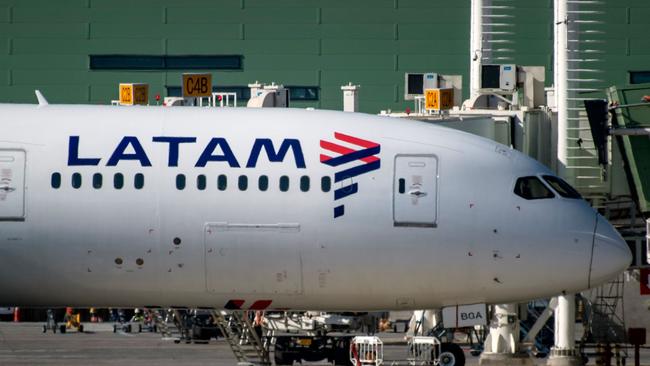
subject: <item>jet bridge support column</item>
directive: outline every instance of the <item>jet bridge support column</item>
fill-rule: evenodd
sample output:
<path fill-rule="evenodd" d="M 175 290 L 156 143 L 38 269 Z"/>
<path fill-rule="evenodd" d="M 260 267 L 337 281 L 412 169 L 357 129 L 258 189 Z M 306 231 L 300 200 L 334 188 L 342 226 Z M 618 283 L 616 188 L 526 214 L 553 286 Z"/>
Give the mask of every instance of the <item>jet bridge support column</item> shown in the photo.
<path fill-rule="evenodd" d="M 492 318 L 490 322 L 490 333 L 487 338 L 484 345 L 484 351 L 481 355 L 479 362 L 480 366 L 491 365 L 534 365 L 533 361 L 527 353 L 520 352 L 519 345 L 520 330 L 517 304 L 503 304 L 501 305 L 495 305 Z"/>
<path fill-rule="evenodd" d="M 483 57 L 482 53 L 483 35 L 483 0 L 471 0 L 471 22 L 470 45 L 470 98 L 473 98 L 479 95 L 481 71 L 481 66 Z"/>
<path fill-rule="evenodd" d="M 558 304 L 555 313 L 555 343 L 548 360 L 547 366 L 566 366 L 583 365 L 582 359 L 579 353 L 575 348 L 575 294 L 567 294 L 558 297 Z"/>

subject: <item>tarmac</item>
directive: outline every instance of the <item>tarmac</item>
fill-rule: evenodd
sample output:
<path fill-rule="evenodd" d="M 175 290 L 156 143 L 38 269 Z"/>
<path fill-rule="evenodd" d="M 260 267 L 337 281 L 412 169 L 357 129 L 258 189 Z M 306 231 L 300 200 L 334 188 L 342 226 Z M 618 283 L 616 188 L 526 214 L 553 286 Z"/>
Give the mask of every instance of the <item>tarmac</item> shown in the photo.
<path fill-rule="evenodd" d="M 24 323 L 0 322 L 0 365 L 136 365 L 176 366 L 209 365 L 224 366 L 236 365 L 236 361 L 224 340 L 212 340 L 209 344 L 175 343 L 169 340 L 163 340 L 159 334 L 149 332 L 135 333 L 113 332 L 113 323 L 84 323 L 84 333 L 72 331 L 62 334 L 42 331 L 43 323 Z M 406 348 L 397 341 L 403 335 L 393 333 L 379 334 L 385 341 L 384 353 L 385 365 L 391 365 L 390 360 L 405 359 Z M 644 349 L 642 355 L 642 365 L 650 365 L 650 350 Z M 466 352 L 467 365 L 478 365 L 478 358 Z M 546 365 L 546 359 L 534 359 L 536 365 Z M 633 365 L 633 359 L 628 359 L 626 365 Z M 322 363 L 307 363 L 311 365 L 327 365 Z M 593 360 L 589 364 L 595 364 Z"/>

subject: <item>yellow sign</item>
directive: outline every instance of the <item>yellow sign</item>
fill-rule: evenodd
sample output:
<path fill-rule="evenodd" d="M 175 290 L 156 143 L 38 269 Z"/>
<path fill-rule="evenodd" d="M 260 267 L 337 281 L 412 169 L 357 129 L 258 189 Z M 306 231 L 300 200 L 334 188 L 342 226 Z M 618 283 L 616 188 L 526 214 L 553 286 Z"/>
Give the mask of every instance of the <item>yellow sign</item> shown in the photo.
<path fill-rule="evenodd" d="M 120 83 L 119 86 L 119 97 L 120 105 L 148 105 L 148 84 L 126 83 Z"/>
<path fill-rule="evenodd" d="M 312 339 L 308 338 L 299 338 L 297 341 L 298 344 L 302 346 L 311 346 L 312 342 Z"/>
<path fill-rule="evenodd" d="M 449 88 L 450 89 L 425 89 L 425 110 L 447 110 L 453 108 L 453 89 Z"/>
<path fill-rule="evenodd" d="M 212 95 L 212 74 L 183 74 L 183 97 L 208 97 Z"/>

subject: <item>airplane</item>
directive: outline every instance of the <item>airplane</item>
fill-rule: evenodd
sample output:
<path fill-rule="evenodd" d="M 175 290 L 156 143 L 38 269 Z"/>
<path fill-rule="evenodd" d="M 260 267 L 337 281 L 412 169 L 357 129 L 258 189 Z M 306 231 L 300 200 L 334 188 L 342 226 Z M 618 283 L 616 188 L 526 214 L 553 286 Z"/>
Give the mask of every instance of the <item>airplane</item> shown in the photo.
<path fill-rule="evenodd" d="M 617 231 L 567 184 L 542 164 L 511 148 L 483 138 L 428 123 L 355 113 L 296 109 L 178 108 L 1 104 L 0 117 L 0 306 L 189 307 L 240 310 L 290 310 L 357 311 L 441 308 L 449 305 L 483 303 L 498 304 L 572 293 L 602 284 L 626 269 L 631 261 L 631 252 Z"/>

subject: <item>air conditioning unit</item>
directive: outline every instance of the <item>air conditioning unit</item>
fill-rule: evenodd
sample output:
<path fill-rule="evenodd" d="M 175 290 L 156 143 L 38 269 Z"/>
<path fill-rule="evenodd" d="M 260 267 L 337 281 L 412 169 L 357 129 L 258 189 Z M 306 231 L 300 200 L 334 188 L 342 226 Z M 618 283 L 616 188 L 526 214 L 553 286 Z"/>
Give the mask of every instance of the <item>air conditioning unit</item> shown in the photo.
<path fill-rule="evenodd" d="M 487 93 L 510 94 L 514 92 L 517 86 L 517 66 L 514 64 L 496 64 L 492 65 L 482 65 L 481 70 L 481 80 L 480 93 Z"/>
<path fill-rule="evenodd" d="M 416 96 L 423 96 L 426 89 L 435 89 L 439 87 L 438 78 L 438 73 L 405 73 L 405 89 L 404 100 L 414 100 Z"/>

